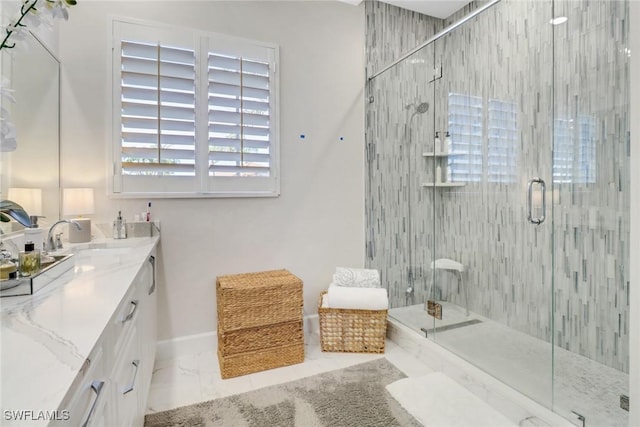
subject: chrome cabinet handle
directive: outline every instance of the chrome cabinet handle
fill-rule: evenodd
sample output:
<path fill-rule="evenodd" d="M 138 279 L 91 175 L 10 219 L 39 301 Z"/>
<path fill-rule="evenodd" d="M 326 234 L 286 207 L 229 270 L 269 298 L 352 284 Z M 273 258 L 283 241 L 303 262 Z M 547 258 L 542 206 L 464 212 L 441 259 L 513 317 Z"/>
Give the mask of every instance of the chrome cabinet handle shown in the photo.
<path fill-rule="evenodd" d="M 152 284 L 148 291 L 148 295 L 152 295 L 155 290 L 156 286 L 156 280 L 155 261 L 156 261 L 155 256 L 151 255 L 148 260 L 150 263 L 152 267 Z"/>
<path fill-rule="evenodd" d="M 527 218 L 530 223 L 538 225 L 544 223 L 546 216 L 546 185 L 544 180 L 538 177 L 535 177 L 528 182 L 527 189 Z M 532 213 L 533 195 L 533 184 L 540 184 L 542 196 L 542 214 L 540 217 L 534 218 Z"/>
<path fill-rule="evenodd" d="M 138 371 L 138 369 L 140 362 L 138 359 L 132 361 L 132 364 L 135 368 L 134 375 L 130 385 L 124 389 L 122 394 L 126 394 L 134 390 L 135 383 Z"/>
<path fill-rule="evenodd" d="M 82 425 L 82 427 L 87 427 L 90 422 L 97 405 L 100 395 L 104 385 L 104 381 L 93 381 L 91 384 L 91 389 L 97 394 L 94 400 L 90 410 L 85 421 Z"/>
<path fill-rule="evenodd" d="M 129 302 L 133 307 L 133 308 L 129 314 L 122 320 L 122 323 L 126 323 L 126 322 L 131 320 L 135 314 L 136 311 L 138 306 L 138 300 L 133 300 Z"/>

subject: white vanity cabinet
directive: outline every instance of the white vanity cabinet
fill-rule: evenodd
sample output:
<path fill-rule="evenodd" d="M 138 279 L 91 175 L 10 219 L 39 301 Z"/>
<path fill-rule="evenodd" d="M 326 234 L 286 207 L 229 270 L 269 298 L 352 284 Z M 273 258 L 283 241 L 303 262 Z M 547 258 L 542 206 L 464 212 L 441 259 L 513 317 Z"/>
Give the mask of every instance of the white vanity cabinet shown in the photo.
<path fill-rule="evenodd" d="M 150 255 L 138 274 L 130 292 L 120 305 L 123 310 L 115 320 L 115 328 L 120 332 L 115 336 L 117 353 L 114 353 L 115 361 L 112 372 L 113 388 L 113 426 L 142 426 L 144 422 L 144 417 L 155 357 L 157 331 L 155 265 L 155 252 Z"/>
<path fill-rule="evenodd" d="M 55 420 L 49 424 L 53 426 L 83 426 L 87 425 L 96 426 L 109 426 L 111 421 L 109 415 L 109 381 L 106 370 L 103 345 L 97 345 L 85 361 L 72 387 L 73 393 L 68 393 L 60 410 Z"/>
<path fill-rule="evenodd" d="M 115 311 L 88 360 L 86 372 L 82 372 L 65 398 L 60 409 L 69 409 L 70 419 L 66 421 L 60 421 L 49 425 L 80 426 L 116 426 L 120 427 L 143 426 L 147 400 L 155 356 L 157 329 L 155 267 L 155 249 L 141 267 L 136 277 Z"/>

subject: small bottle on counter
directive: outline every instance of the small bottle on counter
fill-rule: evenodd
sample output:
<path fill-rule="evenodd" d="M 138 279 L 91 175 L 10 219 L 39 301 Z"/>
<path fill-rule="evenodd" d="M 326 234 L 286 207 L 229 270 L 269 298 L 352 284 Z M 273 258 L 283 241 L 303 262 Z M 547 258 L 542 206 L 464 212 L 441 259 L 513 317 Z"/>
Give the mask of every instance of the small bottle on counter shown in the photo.
<path fill-rule="evenodd" d="M 19 269 L 21 277 L 28 277 L 33 275 L 37 273 L 40 269 L 40 250 L 35 249 L 34 243 L 30 241 L 25 242 L 25 247 L 24 251 L 19 253 Z"/>
<path fill-rule="evenodd" d="M 123 239 L 127 238 L 126 222 L 127 221 L 123 219 L 121 215 L 121 210 L 120 212 L 119 210 L 117 219 L 113 222 L 113 238 L 116 239 Z"/>
<path fill-rule="evenodd" d="M 15 273 L 17 269 L 15 264 L 9 259 L 1 258 L 0 261 L 0 281 L 7 280 L 14 276 L 15 278 Z"/>
<path fill-rule="evenodd" d="M 38 250 L 44 250 L 44 241 L 43 230 L 39 228 L 25 228 L 24 235 L 25 241 L 32 242 L 34 243 L 34 248 Z"/>

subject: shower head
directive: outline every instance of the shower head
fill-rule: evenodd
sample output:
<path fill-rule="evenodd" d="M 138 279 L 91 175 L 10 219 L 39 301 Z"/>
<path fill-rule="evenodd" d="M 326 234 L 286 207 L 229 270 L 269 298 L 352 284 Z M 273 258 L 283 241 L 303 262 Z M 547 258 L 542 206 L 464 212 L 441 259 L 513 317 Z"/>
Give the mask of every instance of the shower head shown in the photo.
<path fill-rule="evenodd" d="M 415 104 L 409 104 L 405 106 L 405 109 L 410 110 L 408 109 L 413 109 L 414 111 L 412 115 L 412 117 L 417 114 L 423 114 L 427 112 L 429 108 L 429 103 L 427 102 L 422 102 L 417 105 Z"/>
<path fill-rule="evenodd" d="M 420 103 L 415 109 L 415 113 L 422 114 L 428 111 L 429 107 L 429 104 L 426 102 L 422 102 L 424 103 Z"/>

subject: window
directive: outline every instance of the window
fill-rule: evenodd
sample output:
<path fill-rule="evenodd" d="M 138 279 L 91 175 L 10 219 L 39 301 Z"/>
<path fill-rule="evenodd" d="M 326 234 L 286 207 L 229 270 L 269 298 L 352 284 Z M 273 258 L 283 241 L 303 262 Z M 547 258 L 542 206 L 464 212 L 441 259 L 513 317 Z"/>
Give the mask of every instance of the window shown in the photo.
<path fill-rule="evenodd" d="M 595 121 L 592 116 L 578 115 L 577 120 L 569 119 L 556 119 L 554 125 L 553 170 L 553 183 L 596 183 L 596 170 L 595 166 L 596 150 L 595 138 L 596 128 Z"/>
<path fill-rule="evenodd" d="M 114 171 L 113 192 L 117 194 L 171 196 L 276 196 L 279 192 L 276 60 L 278 56 L 277 46 L 224 36 L 118 20 L 113 20 L 114 103 L 113 118 L 113 159 Z"/>
<path fill-rule="evenodd" d="M 485 180 L 492 183 L 511 183 L 516 182 L 517 174 L 518 141 L 517 136 L 517 104 L 501 100 L 489 99 L 485 109 L 484 98 L 463 94 L 449 93 L 449 101 L 448 126 L 451 142 L 448 148 L 450 154 L 448 158 L 449 174 L 448 178 L 450 182 L 481 182 Z M 485 151 L 485 137 L 487 142 Z M 485 120 L 487 124 L 485 133 Z"/>
<path fill-rule="evenodd" d="M 498 100 L 490 99 L 488 102 L 488 145 L 487 170 L 488 182 L 505 183 L 511 183 L 516 182 L 517 174 L 516 166 L 517 164 L 517 133 L 518 129 L 517 120 L 517 104 Z"/>
<path fill-rule="evenodd" d="M 450 176 L 447 178 L 452 182 L 481 182 L 483 175 L 483 98 L 455 93 L 449 93 L 449 120 L 448 127 L 452 145 L 448 147 L 449 157 L 448 162 Z"/>

